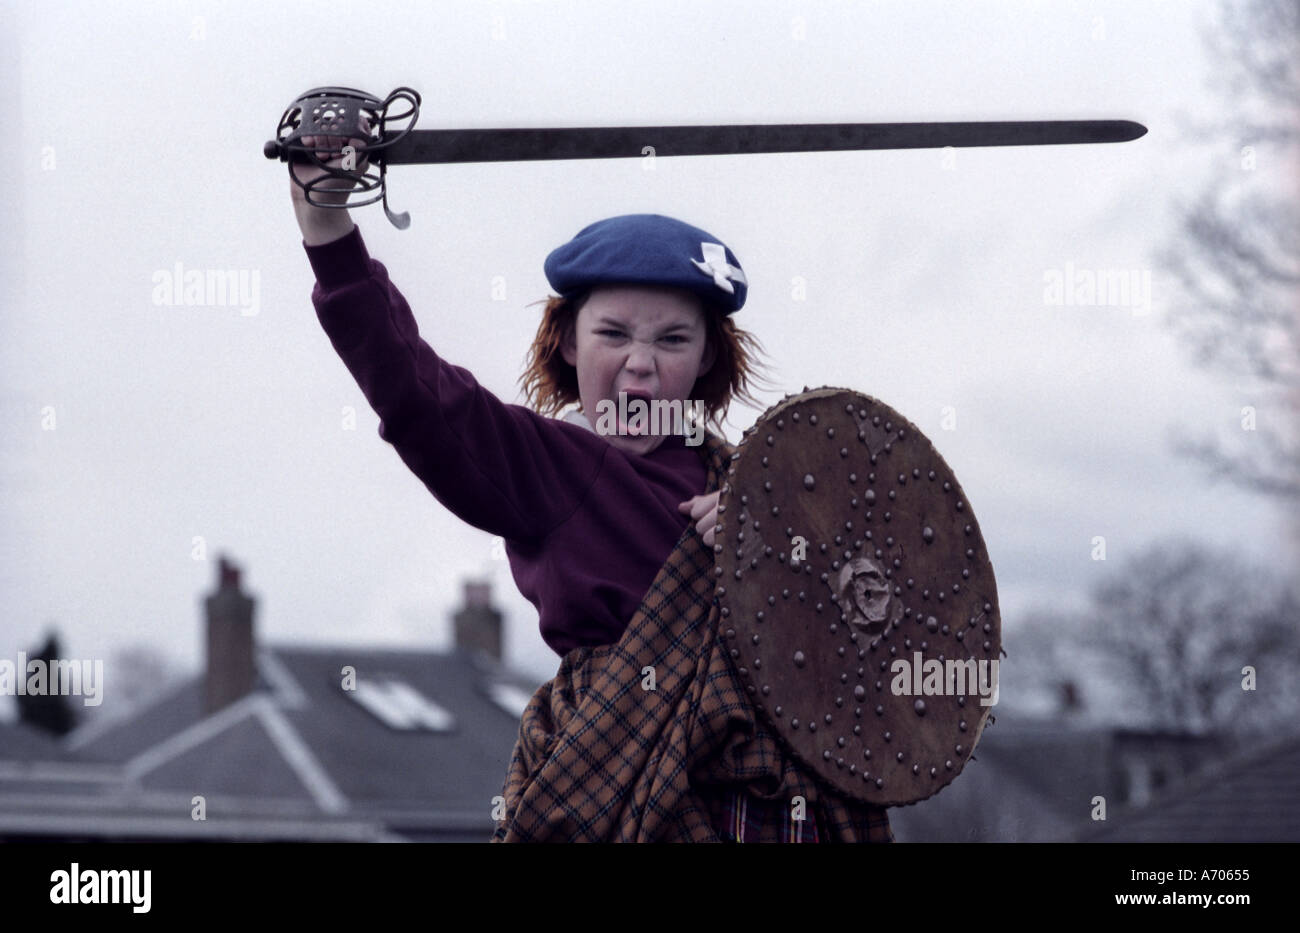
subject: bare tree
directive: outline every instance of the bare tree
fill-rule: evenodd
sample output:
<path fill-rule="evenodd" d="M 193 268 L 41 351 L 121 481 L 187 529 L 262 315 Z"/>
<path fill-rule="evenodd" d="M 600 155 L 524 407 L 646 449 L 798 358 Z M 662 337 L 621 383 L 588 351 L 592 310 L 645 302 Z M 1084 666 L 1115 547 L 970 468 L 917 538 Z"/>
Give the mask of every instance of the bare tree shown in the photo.
<path fill-rule="evenodd" d="M 1118 577 L 1096 587 L 1092 594 L 1093 612 L 1076 633 L 1078 650 L 1098 662 L 1113 686 L 1150 727 L 1193 732 L 1216 730 L 1238 733 L 1293 727 L 1298 705 L 1295 671 L 1300 661 L 1300 599 L 1292 584 L 1257 566 L 1246 563 L 1234 553 L 1180 538 L 1156 543 L 1137 555 Z"/>
<path fill-rule="evenodd" d="M 32 692 L 19 693 L 16 697 L 20 721 L 40 730 L 62 736 L 71 731 L 77 724 L 77 714 L 67 694 L 54 689 L 47 676 L 46 684 L 49 689 Z M 56 668 L 63 656 L 58 635 L 52 628 L 47 632 L 45 644 L 31 652 L 31 659 L 42 663 L 47 671 Z M 27 670 L 17 672 L 17 676 L 24 679 L 28 677 Z"/>
<path fill-rule="evenodd" d="M 1178 440 L 1178 450 L 1204 463 L 1212 474 L 1259 493 L 1300 505 L 1300 267 L 1300 219 L 1292 176 L 1300 160 L 1300 0 L 1248 0 L 1222 4 L 1218 26 L 1207 35 L 1207 43 L 1218 67 L 1219 91 L 1233 117 L 1200 133 L 1230 145 L 1232 153 L 1199 196 L 1179 208 L 1181 219 L 1176 238 L 1161 251 L 1161 262 L 1173 276 L 1180 292 L 1171 322 L 1201 363 L 1214 364 L 1243 382 L 1242 428 L 1235 441 L 1225 442 L 1221 436 Z"/>
<path fill-rule="evenodd" d="M 145 643 L 133 643 L 120 648 L 115 652 L 110 670 L 112 679 L 112 696 L 115 704 L 129 705 L 147 700 L 171 686 L 181 675 L 179 671 L 162 652 Z"/>
<path fill-rule="evenodd" d="M 1011 712 L 1062 715 L 1087 709 L 1090 715 L 1101 713 L 1092 703 L 1096 698 L 1096 672 L 1085 669 L 1079 664 L 1078 635 L 1085 621 L 1078 614 L 1056 608 L 1034 607 L 1023 613 L 1016 627 L 1005 633 L 1007 657 L 1002 663 L 1000 673 L 1001 692 L 999 704 Z"/>

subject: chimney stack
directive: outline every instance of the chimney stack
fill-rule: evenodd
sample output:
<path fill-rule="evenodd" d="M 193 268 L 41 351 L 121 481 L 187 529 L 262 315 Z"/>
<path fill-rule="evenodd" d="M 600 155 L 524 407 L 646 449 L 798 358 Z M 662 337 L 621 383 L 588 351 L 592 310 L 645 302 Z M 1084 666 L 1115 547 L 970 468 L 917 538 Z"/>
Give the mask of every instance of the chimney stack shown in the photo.
<path fill-rule="evenodd" d="M 242 592 L 240 586 L 240 570 L 222 555 L 219 559 L 218 590 L 205 600 L 207 626 L 206 650 L 205 714 L 211 714 L 253 691 L 255 679 L 253 624 L 254 600 Z"/>
<path fill-rule="evenodd" d="M 489 582 L 467 580 L 464 584 L 464 606 L 453 615 L 455 646 L 458 650 L 484 653 L 497 662 L 502 661 L 502 614 L 491 607 L 491 586 Z"/>

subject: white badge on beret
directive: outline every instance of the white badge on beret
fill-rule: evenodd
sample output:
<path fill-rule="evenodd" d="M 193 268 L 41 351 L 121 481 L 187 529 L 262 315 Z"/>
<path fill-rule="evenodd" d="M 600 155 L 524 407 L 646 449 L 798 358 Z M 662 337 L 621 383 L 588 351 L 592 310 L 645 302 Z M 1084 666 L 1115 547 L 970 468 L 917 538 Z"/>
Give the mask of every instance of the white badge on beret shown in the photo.
<path fill-rule="evenodd" d="M 732 281 L 747 284 L 743 271 L 738 267 L 729 264 L 725 255 L 725 249 L 721 244 L 701 242 L 703 261 L 692 259 L 692 263 L 702 272 L 712 276 L 715 284 L 729 294 L 734 294 L 735 290 Z"/>

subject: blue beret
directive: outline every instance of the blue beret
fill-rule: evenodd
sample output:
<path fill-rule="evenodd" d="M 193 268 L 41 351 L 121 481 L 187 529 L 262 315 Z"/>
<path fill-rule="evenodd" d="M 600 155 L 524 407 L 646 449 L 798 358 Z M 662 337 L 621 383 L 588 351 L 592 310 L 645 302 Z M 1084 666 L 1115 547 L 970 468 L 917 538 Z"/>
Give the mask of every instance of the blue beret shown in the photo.
<path fill-rule="evenodd" d="M 587 226 L 570 241 L 551 252 L 543 265 L 548 281 L 560 296 L 568 298 L 602 284 L 639 284 L 675 287 L 689 290 L 727 315 L 743 307 L 747 289 L 746 278 L 733 252 L 709 233 L 673 218 L 655 214 L 629 214 L 605 219 Z"/>

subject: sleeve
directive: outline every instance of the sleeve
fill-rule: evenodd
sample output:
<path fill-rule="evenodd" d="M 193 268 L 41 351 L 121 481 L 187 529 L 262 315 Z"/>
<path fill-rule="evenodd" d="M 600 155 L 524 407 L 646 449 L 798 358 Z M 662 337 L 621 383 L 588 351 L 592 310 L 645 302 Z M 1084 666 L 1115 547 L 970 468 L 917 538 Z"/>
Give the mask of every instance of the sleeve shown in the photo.
<path fill-rule="evenodd" d="M 468 370 L 444 362 L 421 337 L 410 306 L 389 279 L 385 265 L 370 257 L 358 229 L 328 244 L 304 247 L 317 280 L 311 295 L 317 316 L 333 346 L 381 421 L 379 432 L 440 503 L 467 523 L 493 534 L 516 540 L 541 540 L 577 509 L 600 471 L 608 444 L 593 445 L 587 432 L 541 416 L 522 406 L 505 404 L 478 383 Z"/>

